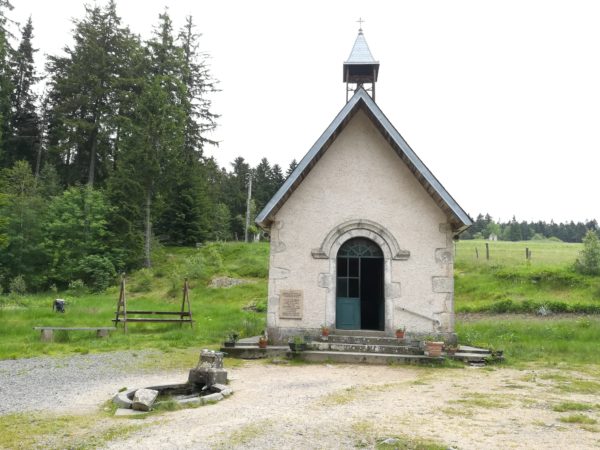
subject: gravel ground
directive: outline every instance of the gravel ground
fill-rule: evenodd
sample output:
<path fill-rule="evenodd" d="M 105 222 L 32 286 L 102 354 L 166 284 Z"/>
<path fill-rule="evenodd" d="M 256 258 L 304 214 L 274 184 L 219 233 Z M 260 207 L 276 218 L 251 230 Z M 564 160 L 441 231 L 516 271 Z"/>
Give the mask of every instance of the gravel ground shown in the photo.
<path fill-rule="evenodd" d="M 57 357 L 41 357 L 12 360 L 0 360 L 0 414 L 4 414 L 37 410 L 46 411 L 66 411 L 71 412 L 80 411 L 97 410 L 99 404 L 109 399 L 122 387 L 138 387 L 138 383 L 143 382 L 148 384 L 170 382 L 165 377 L 177 377 L 176 382 L 184 382 L 188 378 L 180 371 L 176 373 L 157 372 L 148 368 L 140 368 L 140 365 L 147 366 L 147 362 L 162 356 L 158 351 L 139 351 L 137 352 L 117 352 Z"/>
<path fill-rule="evenodd" d="M 593 384 L 600 382 L 600 375 L 590 369 L 579 373 L 568 368 L 525 370 L 505 368 L 426 369 L 428 368 L 348 365 L 277 365 L 254 360 L 229 370 L 234 395 L 216 404 L 153 415 L 142 421 L 117 418 L 103 420 L 124 425 L 128 423 L 142 424 L 142 429 L 124 437 L 116 437 L 105 445 L 110 449 L 167 449 L 190 448 L 198 449 L 229 448 L 254 449 L 373 448 L 379 440 L 396 436 L 431 439 L 457 449 L 503 449 L 510 448 L 583 449 L 600 447 L 600 424 L 565 423 L 561 420 L 576 412 L 557 412 L 552 407 L 566 401 L 600 405 L 600 392 L 580 392 L 569 388 L 569 380 L 586 380 Z M 141 369 L 157 358 L 168 358 L 168 354 L 146 351 L 80 355 L 57 358 L 48 357 L 0 361 L 0 414 L 37 410 L 74 414 L 95 411 L 121 387 L 136 387 L 185 381 L 188 370 L 164 371 Z M 589 410 L 577 412 L 600 423 L 600 410 L 591 405 Z M 53 447 L 49 440 L 40 442 L 42 447 Z"/>

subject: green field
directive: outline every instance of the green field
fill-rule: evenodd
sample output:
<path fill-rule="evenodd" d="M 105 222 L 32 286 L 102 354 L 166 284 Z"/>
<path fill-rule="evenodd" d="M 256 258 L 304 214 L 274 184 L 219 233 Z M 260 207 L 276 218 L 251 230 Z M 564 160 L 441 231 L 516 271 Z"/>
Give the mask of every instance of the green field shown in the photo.
<path fill-rule="evenodd" d="M 28 357 L 43 354 L 61 354 L 130 349 L 154 348 L 165 351 L 218 345 L 231 330 L 246 336 L 256 335 L 264 328 L 267 292 L 268 243 L 213 243 L 200 248 L 163 248 L 154 255 L 156 266 L 127 276 L 128 308 L 133 309 L 180 310 L 183 279 L 187 276 L 191 281 L 191 302 L 196 327 L 165 324 L 131 324 L 127 335 L 120 329 L 107 339 L 97 339 L 94 334 L 85 332 L 57 333 L 53 343 L 42 343 L 38 333 L 31 328 L 40 325 L 73 326 L 109 326 L 114 315 L 118 293 L 116 285 L 101 295 L 70 291 L 21 296 L 8 295 L 0 296 L 0 359 Z M 457 312 L 476 312 L 483 316 L 475 320 L 457 320 L 457 329 L 461 343 L 503 348 L 510 361 L 517 363 L 536 361 L 552 364 L 567 361 L 574 363 L 594 363 L 600 350 L 600 316 L 592 313 L 600 313 L 600 278 L 579 275 L 571 269 L 581 245 L 550 242 L 492 242 L 490 262 L 484 259 L 471 258 L 475 248 L 486 249 L 483 241 L 457 242 L 457 257 L 455 267 L 455 302 Z M 210 288 L 209 283 L 214 276 L 227 276 L 249 280 L 251 283 L 228 288 Z M 67 299 L 67 312 L 61 315 L 51 311 L 52 299 L 59 297 Z M 525 247 L 532 249 L 533 261 L 525 262 Z M 558 312 L 576 314 L 553 317 Z M 525 318 L 510 313 L 529 313 Z"/>
<path fill-rule="evenodd" d="M 580 275 L 573 270 L 573 265 L 583 245 L 546 241 L 506 242 L 490 242 L 490 259 L 486 260 L 485 241 L 459 241 L 456 247 L 455 282 L 455 307 L 457 312 L 483 312 L 504 313 L 517 312 L 542 314 L 550 312 L 600 313 L 600 277 L 595 277 Z M 525 259 L 526 247 L 532 251 L 531 262 Z M 479 259 L 476 258 L 475 248 L 479 250 Z"/>
<path fill-rule="evenodd" d="M 128 335 L 120 331 L 111 333 L 110 339 L 97 339 L 93 332 L 56 333 L 54 343 L 42 343 L 38 332 L 33 331 L 32 326 L 112 326 L 119 291 L 116 286 L 101 295 L 72 292 L 48 293 L 21 297 L 1 296 L 0 302 L 0 358 L 17 358 L 45 354 L 150 348 L 167 349 L 219 344 L 231 329 L 245 336 L 256 335 L 264 329 L 268 265 L 268 244 L 261 243 L 249 245 L 229 243 L 208 245 L 201 249 L 189 248 L 168 248 L 155 255 L 156 266 L 151 270 L 141 270 L 127 277 L 127 298 L 129 309 L 180 311 L 184 276 L 189 276 L 191 287 L 190 298 L 195 326 L 164 324 L 130 323 Z M 207 287 L 210 280 L 216 274 L 247 279 L 252 283 L 224 289 Z M 67 299 L 66 314 L 52 313 L 51 305 L 56 296 Z"/>
<path fill-rule="evenodd" d="M 556 242 L 549 240 L 513 242 L 502 241 L 466 240 L 456 242 L 456 264 L 460 266 L 483 265 L 505 265 L 556 266 L 563 267 L 573 264 L 582 248 L 582 243 L 570 243 Z M 530 249 L 531 255 L 529 264 L 526 259 L 526 248 Z M 489 260 L 486 260 L 486 242 L 489 247 Z"/>

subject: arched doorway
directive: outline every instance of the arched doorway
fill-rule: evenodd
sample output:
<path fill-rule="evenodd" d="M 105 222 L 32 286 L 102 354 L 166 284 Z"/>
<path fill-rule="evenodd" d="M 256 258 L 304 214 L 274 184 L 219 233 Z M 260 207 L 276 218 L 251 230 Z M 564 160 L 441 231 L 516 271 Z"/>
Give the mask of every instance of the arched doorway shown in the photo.
<path fill-rule="evenodd" d="M 382 250 L 376 243 L 366 238 L 358 237 L 346 241 L 340 248 L 337 255 L 336 294 L 336 329 L 385 330 L 384 282 L 384 262 Z"/>

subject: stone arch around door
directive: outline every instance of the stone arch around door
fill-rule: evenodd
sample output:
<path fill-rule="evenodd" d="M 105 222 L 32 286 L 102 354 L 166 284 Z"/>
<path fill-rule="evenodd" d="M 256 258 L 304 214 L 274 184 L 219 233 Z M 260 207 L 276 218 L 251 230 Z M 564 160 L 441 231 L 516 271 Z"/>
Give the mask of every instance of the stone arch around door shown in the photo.
<path fill-rule="evenodd" d="M 316 259 L 329 259 L 328 272 L 319 273 L 319 286 L 327 289 L 326 300 L 326 312 L 325 323 L 334 328 L 336 321 L 336 293 L 337 255 L 341 246 L 350 239 L 358 237 L 366 238 L 376 243 L 382 249 L 384 262 L 384 300 L 385 332 L 393 332 L 393 325 L 394 299 L 400 298 L 400 283 L 392 280 L 392 260 L 407 260 L 410 256 L 410 251 L 401 248 L 392 234 L 384 227 L 370 220 L 360 219 L 345 222 L 337 226 L 329 232 L 318 249 L 311 250 L 312 256 Z"/>

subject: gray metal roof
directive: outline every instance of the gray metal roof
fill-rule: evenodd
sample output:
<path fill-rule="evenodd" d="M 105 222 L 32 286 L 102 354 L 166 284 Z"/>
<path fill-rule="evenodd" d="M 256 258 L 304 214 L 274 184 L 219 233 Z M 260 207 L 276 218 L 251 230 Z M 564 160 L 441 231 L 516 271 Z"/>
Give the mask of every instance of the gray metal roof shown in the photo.
<path fill-rule="evenodd" d="M 360 29 L 349 57 L 345 64 L 371 64 L 376 62 L 372 55 L 362 31 Z"/>
<path fill-rule="evenodd" d="M 314 166 L 358 110 L 362 108 L 399 156 L 405 163 L 428 193 L 445 212 L 449 218 L 455 232 L 460 233 L 473 224 L 468 215 L 457 203 L 419 158 L 363 88 L 360 87 L 313 146 L 256 218 L 256 223 L 262 227 L 268 227 L 274 215 L 281 207 Z"/>

